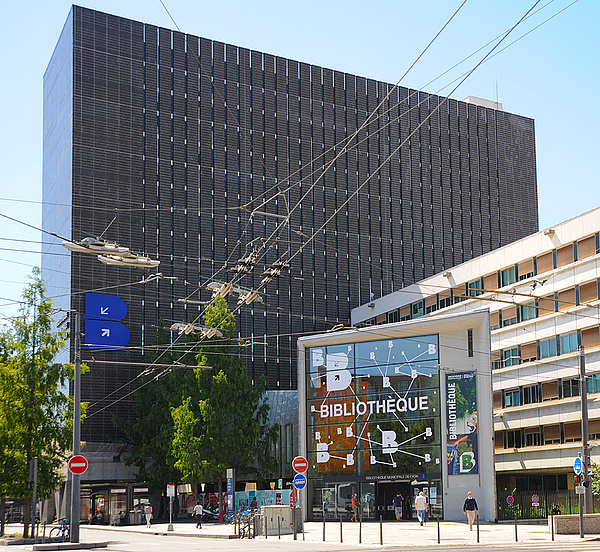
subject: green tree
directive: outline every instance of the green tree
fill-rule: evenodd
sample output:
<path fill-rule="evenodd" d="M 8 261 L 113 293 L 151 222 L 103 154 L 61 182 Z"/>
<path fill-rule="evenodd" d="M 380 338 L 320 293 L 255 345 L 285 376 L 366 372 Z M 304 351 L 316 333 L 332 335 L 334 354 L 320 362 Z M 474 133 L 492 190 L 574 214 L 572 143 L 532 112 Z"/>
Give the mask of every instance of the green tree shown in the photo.
<path fill-rule="evenodd" d="M 72 442 L 72 401 L 68 393 L 68 383 L 73 374 L 73 364 L 55 363 L 55 358 L 65 344 L 66 331 L 58 332 L 52 329 L 52 301 L 47 297 L 40 270 L 34 269 L 31 280 L 24 290 L 20 316 L 13 318 L 0 335 L 0 354 L 1 364 L 0 385 L 0 429 L 2 449 L 2 495 L 26 499 L 24 518 L 24 535 L 28 533 L 32 492 L 29 483 L 29 463 L 34 457 L 38 457 L 38 497 L 45 498 L 63 482 L 62 469 Z"/>
<path fill-rule="evenodd" d="M 164 490 L 167 484 L 179 481 L 180 473 L 174 465 L 176 460 L 172 453 L 174 427 L 171 409 L 181 404 L 196 388 L 195 378 L 192 370 L 174 366 L 171 370 L 165 369 L 163 365 L 174 364 L 196 365 L 195 353 L 178 353 L 176 348 L 172 348 L 172 334 L 160 321 L 157 330 L 156 348 L 145 357 L 148 362 L 154 362 L 163 366 L 154 368 L 150 366 L 147 374 L 140 379 L 140 388 L 135 395 L 135 421 L 131 423 L 115 418 L 115 422 L 125 434 L 125 440 L 129 447 L 129 453 L 125 460 L 128 465 L 134 465 L 137 469 L 137 479 L 146 483 L 152 492 Z M 194 350 L 193 335 L 183 335 L 177 341 L 187 350 Z"/>
<path fill-rule="evenodd" d="M 212 370 L 196 370 L 197 392 L 172 411 L 175 429 L 172 452 L 177 459 L 175 466 L 182 472 L 184 481 L 195 482 L 208 479 L 217 482 L 219 494 L 219 507 L 222 511 L 222 483 L 228 468 L 234 468 L 238 474 L 262 477 L 275 467 L 271 452 L 277 433 L 277 427 L 268 425 L 269 407 L 264 398 L 266 388 L 265 384 L 253 385 L 247 374 L 241 355 L 240 344 L 234 337 L 235 321 L 233 314 L 228 310 L 226 300 L 219 298 L 205 310 L 204 323 L 207 327 L 218 328 L 223 335 L 223 339 L 203 341 L 197 358 L 199 366 L 210 366 Z"/>

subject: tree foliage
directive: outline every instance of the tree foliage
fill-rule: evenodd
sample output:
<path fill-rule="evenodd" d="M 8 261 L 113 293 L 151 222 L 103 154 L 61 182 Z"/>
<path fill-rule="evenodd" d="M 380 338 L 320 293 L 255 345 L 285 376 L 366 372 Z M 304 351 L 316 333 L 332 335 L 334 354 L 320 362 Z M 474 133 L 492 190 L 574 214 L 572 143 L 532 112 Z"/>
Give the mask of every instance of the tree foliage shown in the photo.
<path fill-rule="evenodd" d="M 172 453 L 174 423 L 171 414 L 171 409 L 181 404 L 195 388 L 195 378 L 193 372 L 188 369 L 175 367 L 170 371 L 163 367 L 149 368 L 149 373 L 141 378 L 140 390 L 135 394 L 135 406 L 136 418 L 132 424 L 116 418 L 115 423 L 122 429 L 130 446 L 125 462 L 136 467 L 138 480 L 147 483 L 152 492 L 164 490 L 167 484 L 179 480 L 180 474 L 174 465 L 176 460 Z M 191 365 L 196 363 L 194 354 L 178 354 L 165 347 L 171 344 L 171 332 L 160 322 L 157 331 L 157 348 L 145 357 L 151 363 L 166 365 L 175 363 Z M 193 343 L 186 344 L 183 338 L 179 341 L 193 349 Z"/>
<path fill-rule="evenodd" d="M 199 366 L 211 366 L 210 370 L 196 370 L 196 388 L 194 393 L 179 406 L 171 410 L 174 423 L 173 455 L 177 458 L 175 465 L 181 472 L 185 481 L 215 480 L 220 484 L 226 473 L 227 468 L 235 468 L 238 474 L 262 476 L 274 467 L 271 451 L 276 438 L 276 427 L 268 425 L 269 406 L 264 400 L 266 385 L 253 385 L 246 373 L 246 369 L 240 354 L 239 343 L 234 337 L 235 329 L 235 320 L 224 299 L 218 297 L 214 304 L 206 309 L 204 320 L 206 326 L 221 329 L 223 339 L 214 339 L 203 342 L 197 358 Z"/>
<path fill-rule="evenodd" d="M 39 269 L 34 269 L 31 281 L 24 290 L 20 316 L 14 318 L 0 333 L 0 468 L 2 472 L 0 491 L 1 495 L 22 498 L 30 498 L 33 492 L 29 487 L 29 461 L 38 456 L 38 494 L 40 498 L 46 497 L 63 482 L 62 468 L 72 441 L 72 401 L 68 392 L 68 383 L 73 374 L 73 364 L 55 363 L 55 358 L 65 344 L 66 331 L 57 332 L 52 329 L 52 301 L 47 297 Z"/>

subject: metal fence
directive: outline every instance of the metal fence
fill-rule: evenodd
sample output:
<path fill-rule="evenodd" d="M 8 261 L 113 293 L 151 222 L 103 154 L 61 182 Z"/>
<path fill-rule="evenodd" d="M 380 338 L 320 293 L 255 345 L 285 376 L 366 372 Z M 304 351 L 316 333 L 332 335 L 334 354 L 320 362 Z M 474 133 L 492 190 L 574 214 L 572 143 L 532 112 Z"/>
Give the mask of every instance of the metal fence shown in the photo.
<path fill-rule="evenodd" d="M 541 490 L 539 491 L 531 491 L 497 492 L 498 519 L 501 521 L 519 519 L 543 519 L 548 517 L 557 506 L 562 514 L 579 514 L 579 500 L 578 496 L 575 492 L 570 490 L 552 491 Z M 596 509 L 596 500 L 594 506 L 594 512 Z M 538 501 L 533 500 L 537 497 Z"/>

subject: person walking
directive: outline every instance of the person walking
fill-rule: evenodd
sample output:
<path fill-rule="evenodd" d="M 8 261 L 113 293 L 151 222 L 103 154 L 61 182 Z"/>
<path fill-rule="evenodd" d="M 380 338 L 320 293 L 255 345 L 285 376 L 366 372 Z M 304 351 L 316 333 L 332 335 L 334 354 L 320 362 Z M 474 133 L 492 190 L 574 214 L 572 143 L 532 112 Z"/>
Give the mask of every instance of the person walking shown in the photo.
<path fill-rule="evenodd" d="M 403 497 L 400 492 L 399 490 L 397 494 L 394 498 L 392 502 L 394 509 L 395 514 L 397 521 L 401 521 L 402 519 L 402 511 Z"/>
<path fill-rule="evenodd" d="M 359 522 L 358 521 L 358 514 L 360 503 L 359 499 L 357 494 L 355 493 L 352 497 L 351 503 L 352 507 L 353 515 L 351 519 L 351 521 Z"/>
<path fill-rule="evenodd" d="M 146 519 L 146 527 L 149 528 L 151 527 L 151 521 L 153 514 L 153 509 L 150 503 L 148 502 L 145 507 L 144 511 Z"/>
<path fill-rule="evenodd" d="M 194 508 L 194 513 L 196 521 L 196 528 L 202 528 L 201 522 L 202 522 L 203 511 L 203 507 L 199 500 L 197 502 Z"/>
<path fill-rule="evenodd" d="M 423 526 L 425 522 L 425 518 L 427 510 L 427 502 L 424 496 L 423 491 L 420 491 L 417 496 L 415 500 L 415 506 L 417 517 L 419 521 L 421 526 Z"/>
<path fill-rule="evenodd" d="M 463 508 L 464 513 L 467 517 L 469 525 L 469 528 L 472 532 L 472 527 L 475 519 L 475 515 L 478 514 L 478 506 L 476 501 L 473 497 L 472 493 L 473 492 L 469 491 L 464 503 Z"/>

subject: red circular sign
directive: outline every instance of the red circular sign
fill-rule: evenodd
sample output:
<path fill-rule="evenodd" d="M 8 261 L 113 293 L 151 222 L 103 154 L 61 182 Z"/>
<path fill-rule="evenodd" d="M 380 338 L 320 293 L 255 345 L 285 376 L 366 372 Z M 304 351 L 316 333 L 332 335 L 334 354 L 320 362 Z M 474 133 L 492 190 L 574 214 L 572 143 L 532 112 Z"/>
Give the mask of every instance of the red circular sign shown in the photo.
<path fill-rule="evenodd" d="M 87 470 L 88 466 L 88 462 L 86 458 L 80 455 L 76 455 L 71 458 L 68 463 L 68 467 L 71 472 L 76 475 L 81 475 Z"/>
<path fill-rule="evenodd" d="M 307 459 L 301 456 L 298 456 L 293 459 L 292 463 L 292 467 L 295 471 L 299 473 L 303 473 L 307 471 L 308 467 L 308 464 Z"/>

